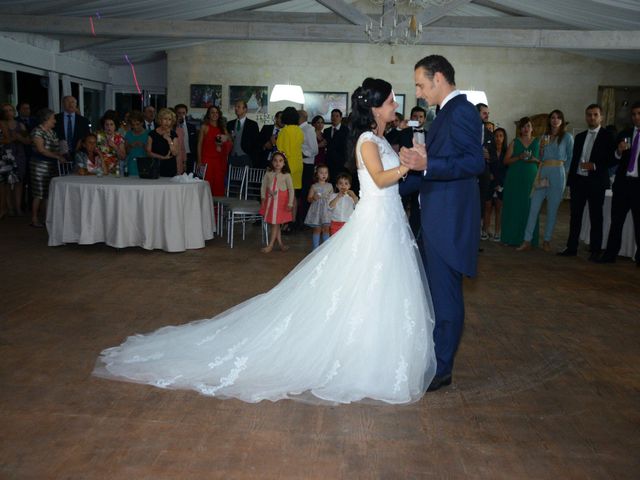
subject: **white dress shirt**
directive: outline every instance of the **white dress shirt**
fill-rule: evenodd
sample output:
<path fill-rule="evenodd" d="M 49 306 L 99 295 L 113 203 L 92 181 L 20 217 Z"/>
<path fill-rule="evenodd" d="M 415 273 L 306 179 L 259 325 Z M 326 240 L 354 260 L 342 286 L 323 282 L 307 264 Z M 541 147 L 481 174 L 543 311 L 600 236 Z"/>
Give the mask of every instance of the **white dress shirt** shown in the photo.
<path fill-rule="evenodd" d="M 591 154 L 594 143 L 598 133 L 601 127 L 599 125 L 597 128 L 588 130 L 586 136 L 585 142 L 583 146 L 582 153 L 580 159 L 580 163 L 586 163 L 590 161 Z M 588 170 L 582 169 L 579 165 L 576 174 L 583 176 L 588 176 L 589 172 Z"/>
<path fill-rule="evenodd" d="M 300 127 L 303 132 L 304 136 L 304 140 L 302 146 L 303 163 L 313 165 L 315 160 L 315 158 L 319 151 L 315 129 L 312 125 L 307 122 L 305 122 L 300 125 Z"/>

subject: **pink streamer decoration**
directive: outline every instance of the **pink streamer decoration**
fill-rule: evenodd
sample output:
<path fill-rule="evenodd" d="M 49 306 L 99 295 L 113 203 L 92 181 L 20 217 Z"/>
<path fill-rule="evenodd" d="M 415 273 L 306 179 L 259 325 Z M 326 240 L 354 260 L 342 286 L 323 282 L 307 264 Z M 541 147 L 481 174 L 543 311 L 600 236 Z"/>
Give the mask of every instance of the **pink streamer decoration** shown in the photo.
<path fill-rule="evenodd" d="M 91 30 L 93 36 L 95 37 L 96 35 L 94 25 L 93 19 L 91 16 L 89 17 Z"/>
<path fill-rule="evenodd" d="M 137 78 L 134 65 L 133 64 L 130 60 L 128 56 L 125 53 L 124 57 L 127 62 L 130 66 L 132 70 L 133 77 L 136 88 L 139 94 L 142 94 Z"/>

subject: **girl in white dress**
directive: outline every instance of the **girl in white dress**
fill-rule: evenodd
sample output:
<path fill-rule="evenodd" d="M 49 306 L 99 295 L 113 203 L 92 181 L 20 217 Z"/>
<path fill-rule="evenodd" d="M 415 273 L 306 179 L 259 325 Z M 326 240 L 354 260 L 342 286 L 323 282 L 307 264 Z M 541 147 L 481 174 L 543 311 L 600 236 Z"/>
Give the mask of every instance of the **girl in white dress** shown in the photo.
<path fill-rule="evenodd" d="M 94 374 L 105 377 L 175 389 L 192 389 L 206 395 L 222 398 L 234 397 L 249 402 L 265 400 L 295 399 L 320 402 L 347 403 L 368 399 L 395 404 L 404 404 L 419 400 L 434 376 L 436 366 L 433 343 L 433 311 L 416 243 L 410 231 L 398 192 L 397 181 L 408 172 L 383 136 L 385 124 L 393 119 L 396 105 L 390 83 L 367 78 L 352 96 L 352 132 L 357 141 L 355 149 L 362 196 L 352 216 L 339 235 L 312 252 L 274 288 L 212 318 L 175 326 L 165 327 L 149 334 L 131 336 L 122 345 L 102 351 Z M 324 308 L 308 308 L 318 304 L 318 298 L 326 299 Z M 337 278 L 336 272 L 346 273 Z"/>

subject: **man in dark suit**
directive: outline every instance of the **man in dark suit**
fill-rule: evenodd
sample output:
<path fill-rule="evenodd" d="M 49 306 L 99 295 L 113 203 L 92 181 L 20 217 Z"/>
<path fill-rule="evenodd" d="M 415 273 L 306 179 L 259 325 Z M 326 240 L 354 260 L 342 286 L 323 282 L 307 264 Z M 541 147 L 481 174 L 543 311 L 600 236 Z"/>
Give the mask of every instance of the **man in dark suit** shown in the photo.
<path fill-rule="evenodd" d="M 257 123 L 246 116 L 248 108 L 245 100 L 238 100 L 235 104 L 234 109 L 237 118 L 227 123 L 227 128 L 233 139 L 233 145 L 232 150 L 229 156 L 229 164 L 235 166 L 258 166 L 260 146 L 259 139 L 259 128 Z"/>
<path fill-rule="evenodd" d="M 347 150 L 348 128 L 342 125 L 342 112 L 338 109 L 331 110 L 331 126 L 325 129 L 323 133 L 323 137 L 327 142 L 327 150 L 326 161 L 330 174 L 330 178 L 335 179 L 339 173 L 347 171 L 345 165 L 347 157 Z"/>
<path fill-rule="evenodd" d="M 385 137 L 389 143 L 394 149 L 395 151 L 399 151 L 399 138 L 400 133 L 403 129 L 403 123 L 406 127 L 406 123 L 404 120 L 404 116 L 400 113 L 396 111 L 394 121 L 390 129 L 385 133 Z"/>
<path fill-rule="evenodd" d="M 261 147 L 259 163 L 258 168 L 266 168 L 270 163 L 271 155 L 276 148 L 276 140 L 280 129 L 284 128 L 284 124 L 282 122 L 282 111 L 277 111 L 274 116 L 274 124 L 264 125 L 260 131 L 259 136 L 259 143 Z"/>
<path fill-rule="evenodd" d="M 405 147 L 409 149 L 414 146 L 414 137 L 419 143 L 424 144 L 427 132 L 424 128 L 424 124 L 426 120 L 426 110 L 419 106 L 414 106 L 411 111 L 410 118 L 411 122 L 417 122 L 417 125 L 410 126 L 400 131 L 397 137 L 397 141 L 399 148 Z M 421 220 L 420 215 L 419 192 L 416 191 L 408 195 L 402 197 L 403 204 L 409 211 L 409 221 L 410 227 L 415 237 L 419 238 Z M 409 175 L 420 175 L 420 172 L 410 172 Z"/>
<path fill-rule="evenodd" d="M 174 108 L 176 114 L 177 120 L 176 130 L 180 129 L 184 132 L 182 136 L 184 143 L 183 147 L 186 155 L 186 173 L 194 173 L 194 166 L 197 161 L 197 148 L 198 132 L 194 125 L 188 122 L 187 121 L 188 107 L 184 104 L 177 104 Z"/>
<path fill-rule="evenodd" d="M 19 102 L 16 108 L 17 114 L 16 120 L 24 125 L 29 133 L 37 126 L 36 118 L 32 116 L 30 104 L 27 102 Z"/>
<path fill-rule="evenodd" d="M 475 107 L 456 89 L 454 69 L 447 59 L 437 54 L 422 58 L 416 65 L 414 72 L 417 96 L 426 99 L 429 105 L 440 105 L 440 110 L 427 134 L 426 147 L 402 148 L 400 152 L 401 163 L 421 173 L 420 177 L 409 175 L 400 188 L 402 194 L 414 188 L 420 189 L 423 259 L 434 307 L 435 325 L 433 333 L 438 370 L 427 390 L 432 391 L 451 384 L 454 359 L 462 334 L 464 318 L 464 305 L 462 285 L 463 275 L 472 276 L 476 274 L 480 226 L 477 176 L 486 169 L 481 145 L 482 123 Z"/>
<path fill-rule="evenodd" d="M 153 131 L 156 127 L 155 121 L 156 111 L 154 107 L 148 104 L 143 110 L 144 125 L 144 129 L 148 131 Z"/>
<path fill-rule="evenodd" d="M 65 96 L 62 101 L 63 111 L 55 115 L 56 122 L 55 129 L 58 139 L 66 141 L 68 149 L 69 158 L 72 162 L 75 155 L 75 151 L 79 148 L 79 144 L 90 131 L 89 123 L 88 119 L 77 113 L 77 100 L 72 96 Z"/>
<path fill-rule="evenodd" d="M 602 246 L 603 224 L 603 207 L 606 190 L 610 184 L 608 169 L 612 165 L 615 146 L 613 137 L 610 132 L 601 127 L 602 117 L 602 111 L 600 105 L 592 104 L 586 108 L 585 115 L 588 130 L 576 135 L 571 163 L 568 174 L 567 184 L 570 188 L 571 197 L 570 202 L 570 230 L 566 248 L 557 255 L 569 257 L 577 255 L 583 213 L 585 205 L 588 201 L 590 224 L 590 241 L 591 253 L 589 257 L 589 261 L 596 261 L 599 257 Z"/>
<path fill-rule="evenodd" d="M 618 163 L 614 182 L 612 188 L 613 192 L 611 208 L 611 223 L 605 252 L 599 261 L 603 263 L 614 263 L 621 247 L 623 227 L 629 210 L 631 210 L 633 219 L 635 238 L 637 249 L 635 255 L 636 266 L 640 268 L 640 165 L 640 102 L 635 102 L 631 107 L 631 117 L 634 127 L 621 133 L 618 137 L 618 145 L 614 155 Z"/>

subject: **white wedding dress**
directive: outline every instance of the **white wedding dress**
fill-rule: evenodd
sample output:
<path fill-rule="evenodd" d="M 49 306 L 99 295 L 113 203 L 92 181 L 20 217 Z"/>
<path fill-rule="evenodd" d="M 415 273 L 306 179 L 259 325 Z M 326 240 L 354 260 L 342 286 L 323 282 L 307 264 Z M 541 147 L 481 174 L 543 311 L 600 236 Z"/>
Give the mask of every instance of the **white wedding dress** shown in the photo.
<path fill-rule="evenodd" d="M 396 184 L 383 189 L 377 187 L 362 163 L 359 149 L 364 140 L 377 143 L 385 170 L 399 165 L 398 157 L 387 142 L 368 131 L 360 137 L 357 146 L 361 198 L 351 218 L 337 234 L 309 255 L 275 287 L 212 318 L 182 325 L 165 327 L 149 334 L 131 336 L 120 346 L 103 350 L 94 372 L 98 376 L 174 389 L 193 389 L 205 395 L 256 402 L 266 399 L 274 401 L 287 398 L 315 402 L 349 403 L 362 400 L 401 404 L 418 401 L 434 376 L 436 364 L 432 337 L 433 311 L 417 246 L 408 225 Z"/>

